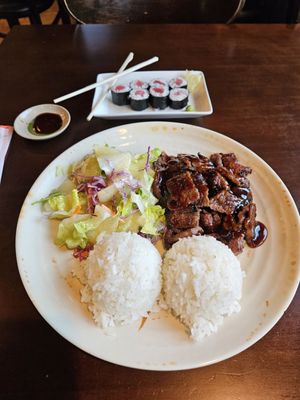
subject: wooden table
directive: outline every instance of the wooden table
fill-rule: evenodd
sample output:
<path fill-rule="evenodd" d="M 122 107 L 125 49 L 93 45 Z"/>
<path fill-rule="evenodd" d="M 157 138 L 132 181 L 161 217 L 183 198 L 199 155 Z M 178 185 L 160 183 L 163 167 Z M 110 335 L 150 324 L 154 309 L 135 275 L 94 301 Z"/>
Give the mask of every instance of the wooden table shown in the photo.
<path fill-rule="evenodd" d="M 163 23 L 223 23 L 232 22 L 242 9 L 246 0 L 229 0 L 221 3 L 217 0 L 189 0 L 189 2 L 175 2 L 171 0 L 128 0 L 125 2 L 121 0 L 116 0 L 112 2 L 88 0 L 63 0 L 64 3 L 70 14 L 78 21 L 86 24 L 119 23 L 138 23 L 142 24 Z"/>
<path fill-rule="evenodd" d="M 135 51 L 136 63 L 157 54 L 161 59 L 154 69 L 199 69 L 204 71 L 214 107 L 214 114 L 206 118 L 184 121 L 221 132 L 242 143 L 257 153 L 277 172 L 286 184 L 299 207 L 300 203 L 299 157 L 300 131 L 300 26 L 267 25 L 183 25 L 103 26 L 86 26 L 16 27 L 0 47 L 0 124 L 12 124 L 19 112 L 32 105 L 50 102 L 56 97 L 93 82 L 98 72 L 115 71 L 130 50 Z M 120 367 L 97 359 L 81 351 L 57 334 L 40 316 L 30 301 L 22 285 L 17 268 L 14 245 L 16 225 L 19 211 L 25 196 L 36 178 L 51 160 L 71 145 L 95 132 L 124 123 L 94 118 L 89 124 L 85 118 L 90 109 L 93 93 L 89 92 L 64 103 L 72 115 L 72 121 L 67 133 L 50 141 L 38 142 L 28 141 L 14 134 L 6 162 L 0 190 L 1 251 L 0 288 L 0 398 L 4 400 L 29 399 L 165 399 L 247 399 L 295 399 L 300 397 L 299 367 L 300 363 L 299 321 L 300 299 L 299 291 L 283 317 L 269 333 L 249 349 L 227 360 L 205 368 L 179 372 L 149 372 Z M 35 246 L 32 237 L 32 252 Z"/>

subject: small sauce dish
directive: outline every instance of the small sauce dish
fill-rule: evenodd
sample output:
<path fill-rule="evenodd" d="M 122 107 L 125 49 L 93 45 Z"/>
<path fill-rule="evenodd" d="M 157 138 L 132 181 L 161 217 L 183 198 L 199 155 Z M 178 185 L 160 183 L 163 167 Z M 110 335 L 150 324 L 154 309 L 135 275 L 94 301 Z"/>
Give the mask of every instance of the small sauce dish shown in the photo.
<path fill-rule="evenodd" d="M 71 119 L 70 114 L 67 109 L 59 105 L 53 104 L 44 104 L 38 105 L 29 108 L 20 113 L 14 122 L 14 129 L 17 134 L 24 138 L 32 140 L 47 140 L 56 137 L 65 131 L 69 124 Z"/>

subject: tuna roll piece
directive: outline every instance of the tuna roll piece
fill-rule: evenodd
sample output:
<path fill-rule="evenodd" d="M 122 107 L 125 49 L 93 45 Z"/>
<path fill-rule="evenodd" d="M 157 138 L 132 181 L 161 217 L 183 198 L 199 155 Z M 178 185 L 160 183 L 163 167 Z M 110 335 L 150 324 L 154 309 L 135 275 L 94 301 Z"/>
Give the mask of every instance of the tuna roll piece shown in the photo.
<path fill-rule="evenodd" d="M 179 88 L 183 88 L 187 89 L 187 81 L 184 79 L 180 77 L 178 77 L 171 80 L 170 79 L 169 85 L 171 89 Z"/>
<path fill-rule="evenodd" d="M 148 87 L 148 83 L 144 81 L 140 80 L 135 80 L 131 82 L 130 83 L 130 88 L 133 89 L 147 89 Z"/>
<path fill-rule="evenodd" d="M 168 87 L 168 84 L 166 80 L 158 78 L 154 78 L 156 79 L 152 79 L 149 84 L 151 88 L 152 87 L 159 86 L 164 85 L 162 86 Z"/>
<path fill-rule="evenodd" d="M 158 86 L 155 86 L 150 88 L 150 103 L 154 109 L 165 109 L 168 105 L 168 99 L 169 91 L 167 87 L 162 85 Z"/>
<path fill-rule="evenodd" d="M 147 108 L 149 104 L 149 93 L 147 90 L 141 89 L 134 89 L 132 90 L 131 90 L 129 95 L 131 108 L 136 111 L 141 111 Z"/>
<path fill-rule="evenodd" d="M 182 109 L 187 106 L 188 102 L 188 93 L 187 89 L 177 88 L 175 89 L 171 89 L 169 96 L 170 103 L 169 101 L 169 103 L 171 108 L 176 109 Z"/>
<path fill-rule="evenodd" d="M 129 86 L 120 84 L 117 84 L 113 86 L 111 90 L 112 98 L 112 102 L 117 105 L 120 106 L 122 106 L 130 103 L 128 98 L 130 91 L 130 90 Z"/>

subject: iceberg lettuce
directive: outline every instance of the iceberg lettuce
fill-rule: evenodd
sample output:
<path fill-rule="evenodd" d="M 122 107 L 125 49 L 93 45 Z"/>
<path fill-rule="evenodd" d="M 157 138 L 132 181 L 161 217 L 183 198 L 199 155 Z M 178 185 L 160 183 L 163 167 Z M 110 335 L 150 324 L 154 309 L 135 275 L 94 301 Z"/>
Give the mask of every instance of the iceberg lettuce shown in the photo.
<path fill-rule="evenodd" d="M 164 226 L 165 222 L 164 210 L 161 206 L 157 205 L 154 205 L 147 208 L 144 213 L 143 216 L 145 220 L 141 230 L 142 233 L 146 234 L 155 235 L 153 236 L 160 234 Z"/>
<path fill-rule="evenodd" d="M 154 172 L 152 168 L 148 167 L 155 161 L 156 161 L 161 153 L 161 149 L 157 148 L 152 149 L 148 148 L 148 152 L 135 155 L 132 159 L 129 169 L 131 173 L 135 178 L 140 180 L 145 172 L 150 176 L 154 176 Z"/>
<path fill-rule="evenodd" d="M 82 212 L 86 203 L 86 197 L 83 193 L 79 193 L 76 189 L 72 189 L 71 192 L 66 194 L 59 191 L 52 192 L 49 196 L 41 199 L 32 204 L 42 204 L 43 210 L 49 214 L 49 219 L 63 219 Z"/>
<path fill-rule="evenodd" d="M 96 217 L 92 217 L 88 214 L 83 215 L 73 215 L 72 217 L 66 218 L 59 224 L 56 238 L 55 243 L 60 246 L 65 245 L 70 249 L 73 249 L 77 247 L 85 248 L 89 242 L 88 233 L 89 231 L 94 230 L 98 227 L 101 221 Z"/>
<path fill-rule="evenodd" d="M 95 243 L 98 235 L 102 232 L 111 233 L 117 231 L 124 231 L 139 232 L 149 235 L 158 235 L 162 232 L 165 222 L 164 209 L 157 204 L 158 200 L 151 191 L 154 177 L 153 162 L 161 155 L 161 150 L 157 148 L 152 149 L 148 148 L 147 152 L 133 156 L 127 152 L 123 152 L 108 146 L 95 146 L 93 153 L 86 156 L 79 162 L 69 167 L 69 175 L 63 183 L 53 192 L 49 196 L 38 201 L 49 215 L 49 218 L 61 220 L 58 226 L 57 236 L 55 241 L 58 246 L 64 245 L 70 249 L 81 248 L 83 249 Z"/>
<path fill-rule="evenodd" d="M 57 236 L 55 241 L 57 245 L 66 245 L 70 250 L 78 247 L 84 248 L 89 244 L 94 244 L 100 232 L 106 232 L 111 233 L 117 229 L 118 221 L 118 217 L 115 215 L 113 216 L 106 206 L 98 206 L 95 210 L 95 215 L 91 216 L 90 214 L 74 215 L 61 221 L 58 227 Z"/>
<path fill-rule="evenodd" d="M 129 152 L 121 152 L 113 148 L 106 146 L 95 146 L 94 150 L 100 168 L 107 176 L 114 172 L 123 171 L 128 171 L 131 162 L 132 156 Z"/>

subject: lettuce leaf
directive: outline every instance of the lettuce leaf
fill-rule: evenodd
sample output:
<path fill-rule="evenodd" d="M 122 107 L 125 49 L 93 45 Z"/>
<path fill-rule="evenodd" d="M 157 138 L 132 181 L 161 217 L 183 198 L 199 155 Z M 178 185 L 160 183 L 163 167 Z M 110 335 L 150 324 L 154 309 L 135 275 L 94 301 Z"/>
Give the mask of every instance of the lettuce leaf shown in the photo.
<path fill-rule="evenodd" d="M 149 207 L 148 207 L 143 214 L 143 217 L 145 220 L 141 230 L 142 233 L 147 234 L 154 235 L 158 235 L 161 231 L 165 223 L 164 209 L 160 206 L 158 205 L 154 205 Z"/>
<path fill-rule="evenodd" d="M 95 210 L 96 215 L 92 216 L 90 214 L 74 215 L 61 221 L 58 228 L 56 239 L 56 244 L 61 246 L 66 245 L 69 249 L 73 249 L 77 247 L 85 248 L 89 244 L 94 244 L 100 232 L 106 232 L 111 233 L 117 229 L 118 221 L 118 216 L 111 214 L 107 207 L 103 206 L 98 206 Z"/>
<path fill-rule="evenodd" d="M 71 192 L 66 194 L 59 191 L 53 192 L 47 198 L 43 198 L 33 204 L 41 203 L 44 211 L 49 213 L 49 219 L 63 219 L 72 216 L 72 215 L 81 213 L 86 203 L 86 197 L 83 193 L 79 193 L 76 189 L 72 189 Z"/>
<path fill-rule="evenodd" d="M 95 146 L 94 150 L 100 168 L 108 177 L 112 172 L 124 171 L 128 171 L 131 162 L 132 156 L 129 152 L 122 152 L 114 148 L 106 146 Z"/>
<path fill-rule="evenodd" d="M 65 219 L 59 224 L 56 238 L 55 243 L 60 246 L 65 245 L 70 249 L 73 249 L 77 247 L 85 248 L 89 242 L 88 233 L 89 231 L 94 230 L 98 227 L 101 221 L 96 217 L 92 217 L 88 214 L 83 215 L 74 215 L 71 217 Z"/>
<path fill-rule="evenodd" d="M 117 231 L 123 231 L 140 232 L 151 235 L 158 235 L 163 229 L 165 222 L 164 209 L 157 204 L 158 200 L 151 191 L 154 177 L 153 163 L 162 152 L 159 148 L 150 149 L 149 146 L 147 152 L 133 156 L 129 153 L 121 152 L 117 149 L 106 146 L 96 147 L 93 154 L 88 155 L 79 162 L 69 168 L 70 175 L 56 191 L 52 192 L 49 196 L 41 199 L 35 203 L 40 203 L 51 219 L 57 219 L 61 220 L 58 226 L 57 236 L 55 242 L 60 246 L 64 245 L 70 249 L 79 248 L 83 249 L 96 242 L 98 235 L 103 232 L 110 233 Z M 97 194 L 94 208 L 92 213 L 88 213 L 88 195 L 86 191 L 81 189 L 80 183 L 86 178 L 101 177 L 105 182 L 106 187 L 102 187 Z M 80 178 L 76 184 L 73 174 L 77 174 Z"/>
<path fill-rule="evenodd" d="M 149 155 L 148 152 L 135 155 L 132 160 L 129 169 L 132 175 L 137 179 L 141 180 L 144 173 L 144 172 L 148 173 L 149 176 L 154 176 L 154 172 L 152 168 L 147 168 L 148 164 L 151 166 L 154 161 L 156 161 L 161 153 L 161 151 L 159 148 L 150 149 Z"/>

